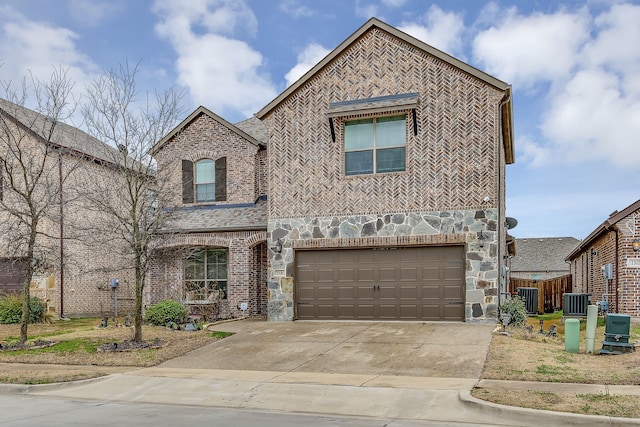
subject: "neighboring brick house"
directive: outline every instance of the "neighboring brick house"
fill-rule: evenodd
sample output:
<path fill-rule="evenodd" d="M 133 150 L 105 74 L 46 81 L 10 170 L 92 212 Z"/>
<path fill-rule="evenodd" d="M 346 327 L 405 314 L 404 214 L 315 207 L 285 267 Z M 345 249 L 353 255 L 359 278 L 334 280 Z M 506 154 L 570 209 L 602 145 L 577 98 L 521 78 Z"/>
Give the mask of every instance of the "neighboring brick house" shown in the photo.
<path fill-rule="evenodd" d="M 151 304 L 165 298 L 178 299 L 193 306 L 205 306 L 221 293 L 220 316 L 261 315 L 266 312 L 266 281 L 267 263 L 266 230 L 267 226 L 266 185 L 267 154 L 266 149 L 266 131 L 261 122 L 253 117 L 235 126 L 203 107 L 199 107 L 172 131 L 152 148 L 151 153 L 157 161 L 158 172 L 161 182 L 169 184 L 161 196 L 161 205 L 170 211 L 168 225 L 159 238 L 149 275 L 145 303 Z M 243 312 L 241 303 L 247 303 L 247 310 Z"/>
<path fill-rule="evenodd" d="M 564 259 L 581 241 L 572 237 L 550 237 L 548 238 L 519 238 L 515 240 L 517 251 L 515 255 L 511 260 L 510 275 L 513 278 L 540 280 L 552 279 L 570 274 L 570 266 Z"/>
<path fill-rule="evenodd" d="M 8 207 L 16 206 L 20 203 L 9 183 L 12 156 L 3 150 L 19 148 L 23 162 L 43 163 L 43 175 L 37 188 L 40 200 L 50 199 L 38 205 L 46 210 L 39 225 L 35 253 L 42 266 L 31 280 L 31 295 L 39 297 L 47 302 L 48 310 L 63 316 L 112 315 L 114 302 L 113 292 L 108 285 L 110 277 L 122 278 L 118 292 L 120 313 L 132 313 L 135 288 L 127 279 L 127 271 L 120 268 L 114 253 L 106 254 L 83 239 L 89 224 L 97 223 L 98 214 L 88 207 L 87 194 L 83 192 L 87 182 L 94 180 L 112 181 L 114 177 L 114 160 L 120 156 L 118 151 L 78 129 L 6 100 L 0 98 L 0 116 L 2 131 L 0 138 L 0 158 L 5 158 L 10 163 L 5 166 L 0 163 L 0 195 Z M 0 208 L 0 219 L 2 231 L 0 238 L 0 292 L 21 291 L 27 266 L 24 257 L 24 246 L 9 244 L 18 237 L 6 228 L 11 219 L 7 211 Z M 22 169 L 16 167 L 13 171 L 14 178 L 21 174 Z"/>
<path fill-rule="evenodd" d="M 269 172 L 268 223 L 269 242 L 268 320 L 319 319 L 446 320 L 477 322 L 494 322 L 501 296 L 505 292 L 504 267 L 507 254 L 505 216 L 505 164 L 514 163 L 511 86 L 444 53 L 376 19 L 371 19 L 303 76 L 256 114 L 268 129 Z"/>
<path fill-rule="evenodd" d="M 592 304 L 604 300 L 608 302 L 609 312 L 627 314 L 633 317 L 640 317 L 640 199 L 620 212 L 616 211 L 584 239 L 565 259 L 570 265 L 573 282 L 573 293 L 589 293 Z M 603 267 L 611 264 L 611 280 L 607 283 L 604 278 Z"/>

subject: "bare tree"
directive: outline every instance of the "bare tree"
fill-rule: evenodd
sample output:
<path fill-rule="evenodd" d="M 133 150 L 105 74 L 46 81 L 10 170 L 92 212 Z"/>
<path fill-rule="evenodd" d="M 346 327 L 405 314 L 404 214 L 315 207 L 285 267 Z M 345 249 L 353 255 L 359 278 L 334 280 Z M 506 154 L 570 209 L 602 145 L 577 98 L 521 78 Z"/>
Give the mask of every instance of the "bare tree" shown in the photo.
<path fill-rule="evenodd" d="M 152 251 L 151 242 L 167 219 L 168 211 L 158 206 L 157 194 L 163 190 L 163 182 L 157 179 L 154 161 L 147 151 L 174 127 L 182 113 L 179 104 L 183 93 L 170 88 L 162 94 L 141 94 L 136 87 L 137 66 L 131 68 L 126 64 L 117 69 L 107 71 L 88 88 L 88 99 L 83 108 L 83 114 L 88 131 L 99 140 L 118 147 L 118 158 L 112 160 L 116 167 L 114 180 L 96 180 L 90 184 L 93 188 L 89 197 L 95 210 L 102 213 L 100 228 L 109 230 L 109 234 L 94 233 L 94 238 L 105 237 L 99 244 L 109 248 L 111 254 L 119 259 L 123 268 L 134 271 L 135 292 L 134 341 L 142 341 L 143 302 L 144 288 Z"/>
<path fill-rule="evenodd" d="M 64 69 L 54 69 L 49 82 L 43 82 L 31 75 L 29 79 L 24 79 L 19 88 L 14 88 L 11 82 L 1 82 L 4 98 L 0 100 L 0 228 L 2 244 L 2 256 L 23 261 L 25 275 L 22 287 L 24 296 L 20 333 L 20 343 L 24 344 L 27 339 L 27 326 L 29 321 L 30 285 L 34 273 L 43 268 L 54 259 L 57 234 L 57 206 L 61 206 L 61 189 L 66 176 L 60 167 L 60 158 L 62 151 L 61 141 L 65 126 L 63 122 L 69 119 L 76 105 L 72 97 L 73 84 Z M 29 103 L 34 106 L 30 109 L 25 107 Z"/>

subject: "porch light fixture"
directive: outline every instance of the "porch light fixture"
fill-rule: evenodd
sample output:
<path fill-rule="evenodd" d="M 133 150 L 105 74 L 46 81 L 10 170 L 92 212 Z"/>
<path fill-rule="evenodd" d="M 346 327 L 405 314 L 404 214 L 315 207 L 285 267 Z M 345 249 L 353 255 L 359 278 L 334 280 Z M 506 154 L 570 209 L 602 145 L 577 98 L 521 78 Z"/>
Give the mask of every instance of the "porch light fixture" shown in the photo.
<path fill-rule="evenodd" d="M 276 244 L 271 249 L 276 253 L 282 253 L 282 249 L 283 247 L 282 242 L 280 238 L 278 238 Z"/>
<path fill-rule="evenodd" d="M 479 247 L 482 248 L 484 247 L 484 242 L 486 238 L 486 237 L 481 230 L 477 236 L 479 243 Z"/>
<path fill-rule="evenodd" d="M 632 243 L 632 247 L 634 252 L 636 252 L 640 250 L 640 240 L 636 239 L 634 239 Z"/>

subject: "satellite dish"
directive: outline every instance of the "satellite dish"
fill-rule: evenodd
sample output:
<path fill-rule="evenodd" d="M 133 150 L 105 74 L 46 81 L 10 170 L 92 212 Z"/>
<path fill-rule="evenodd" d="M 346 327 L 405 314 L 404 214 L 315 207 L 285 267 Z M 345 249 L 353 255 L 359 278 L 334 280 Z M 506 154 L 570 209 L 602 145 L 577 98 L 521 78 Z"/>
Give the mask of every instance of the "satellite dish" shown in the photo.
<path fill-rule="evenodd" d="M 507 229 L 512 229 L 516 227 L 518 223 L 518 222 L 515 218 L 511 217 L 507 217 L 506 220 L 506 225 Z"/>

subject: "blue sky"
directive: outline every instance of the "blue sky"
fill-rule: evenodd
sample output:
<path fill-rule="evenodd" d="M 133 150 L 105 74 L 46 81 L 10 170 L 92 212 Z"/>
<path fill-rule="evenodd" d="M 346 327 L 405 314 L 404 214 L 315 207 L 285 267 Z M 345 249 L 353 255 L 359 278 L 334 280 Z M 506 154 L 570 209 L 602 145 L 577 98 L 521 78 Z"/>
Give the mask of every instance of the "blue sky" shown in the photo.
<path fill-rule="evenodd" d="M 68 68 L 78 91 L 104 69 L 116 68 L 125 62 L 140 63 L 139 86 L 150 91 L 176 87 L 185 89 L 184 117 L 201 104 L 234 123 L 252 115 L 373 16 L 513 85 L 516 163 L 507 167 L 507 215 L 517 218 L 520 224 L 511 233 L 517 237 L 570 236 L 583 239 L 612 213 L 640 200 L 640 1 L 591 0 L 577 1 L 526 0 L 516 1 L 442 0 L 432 2 L 415 0 L 0 0 L 0 80 L 17 82 L 30 71 L 45 80 L 56 65 Z"/>

